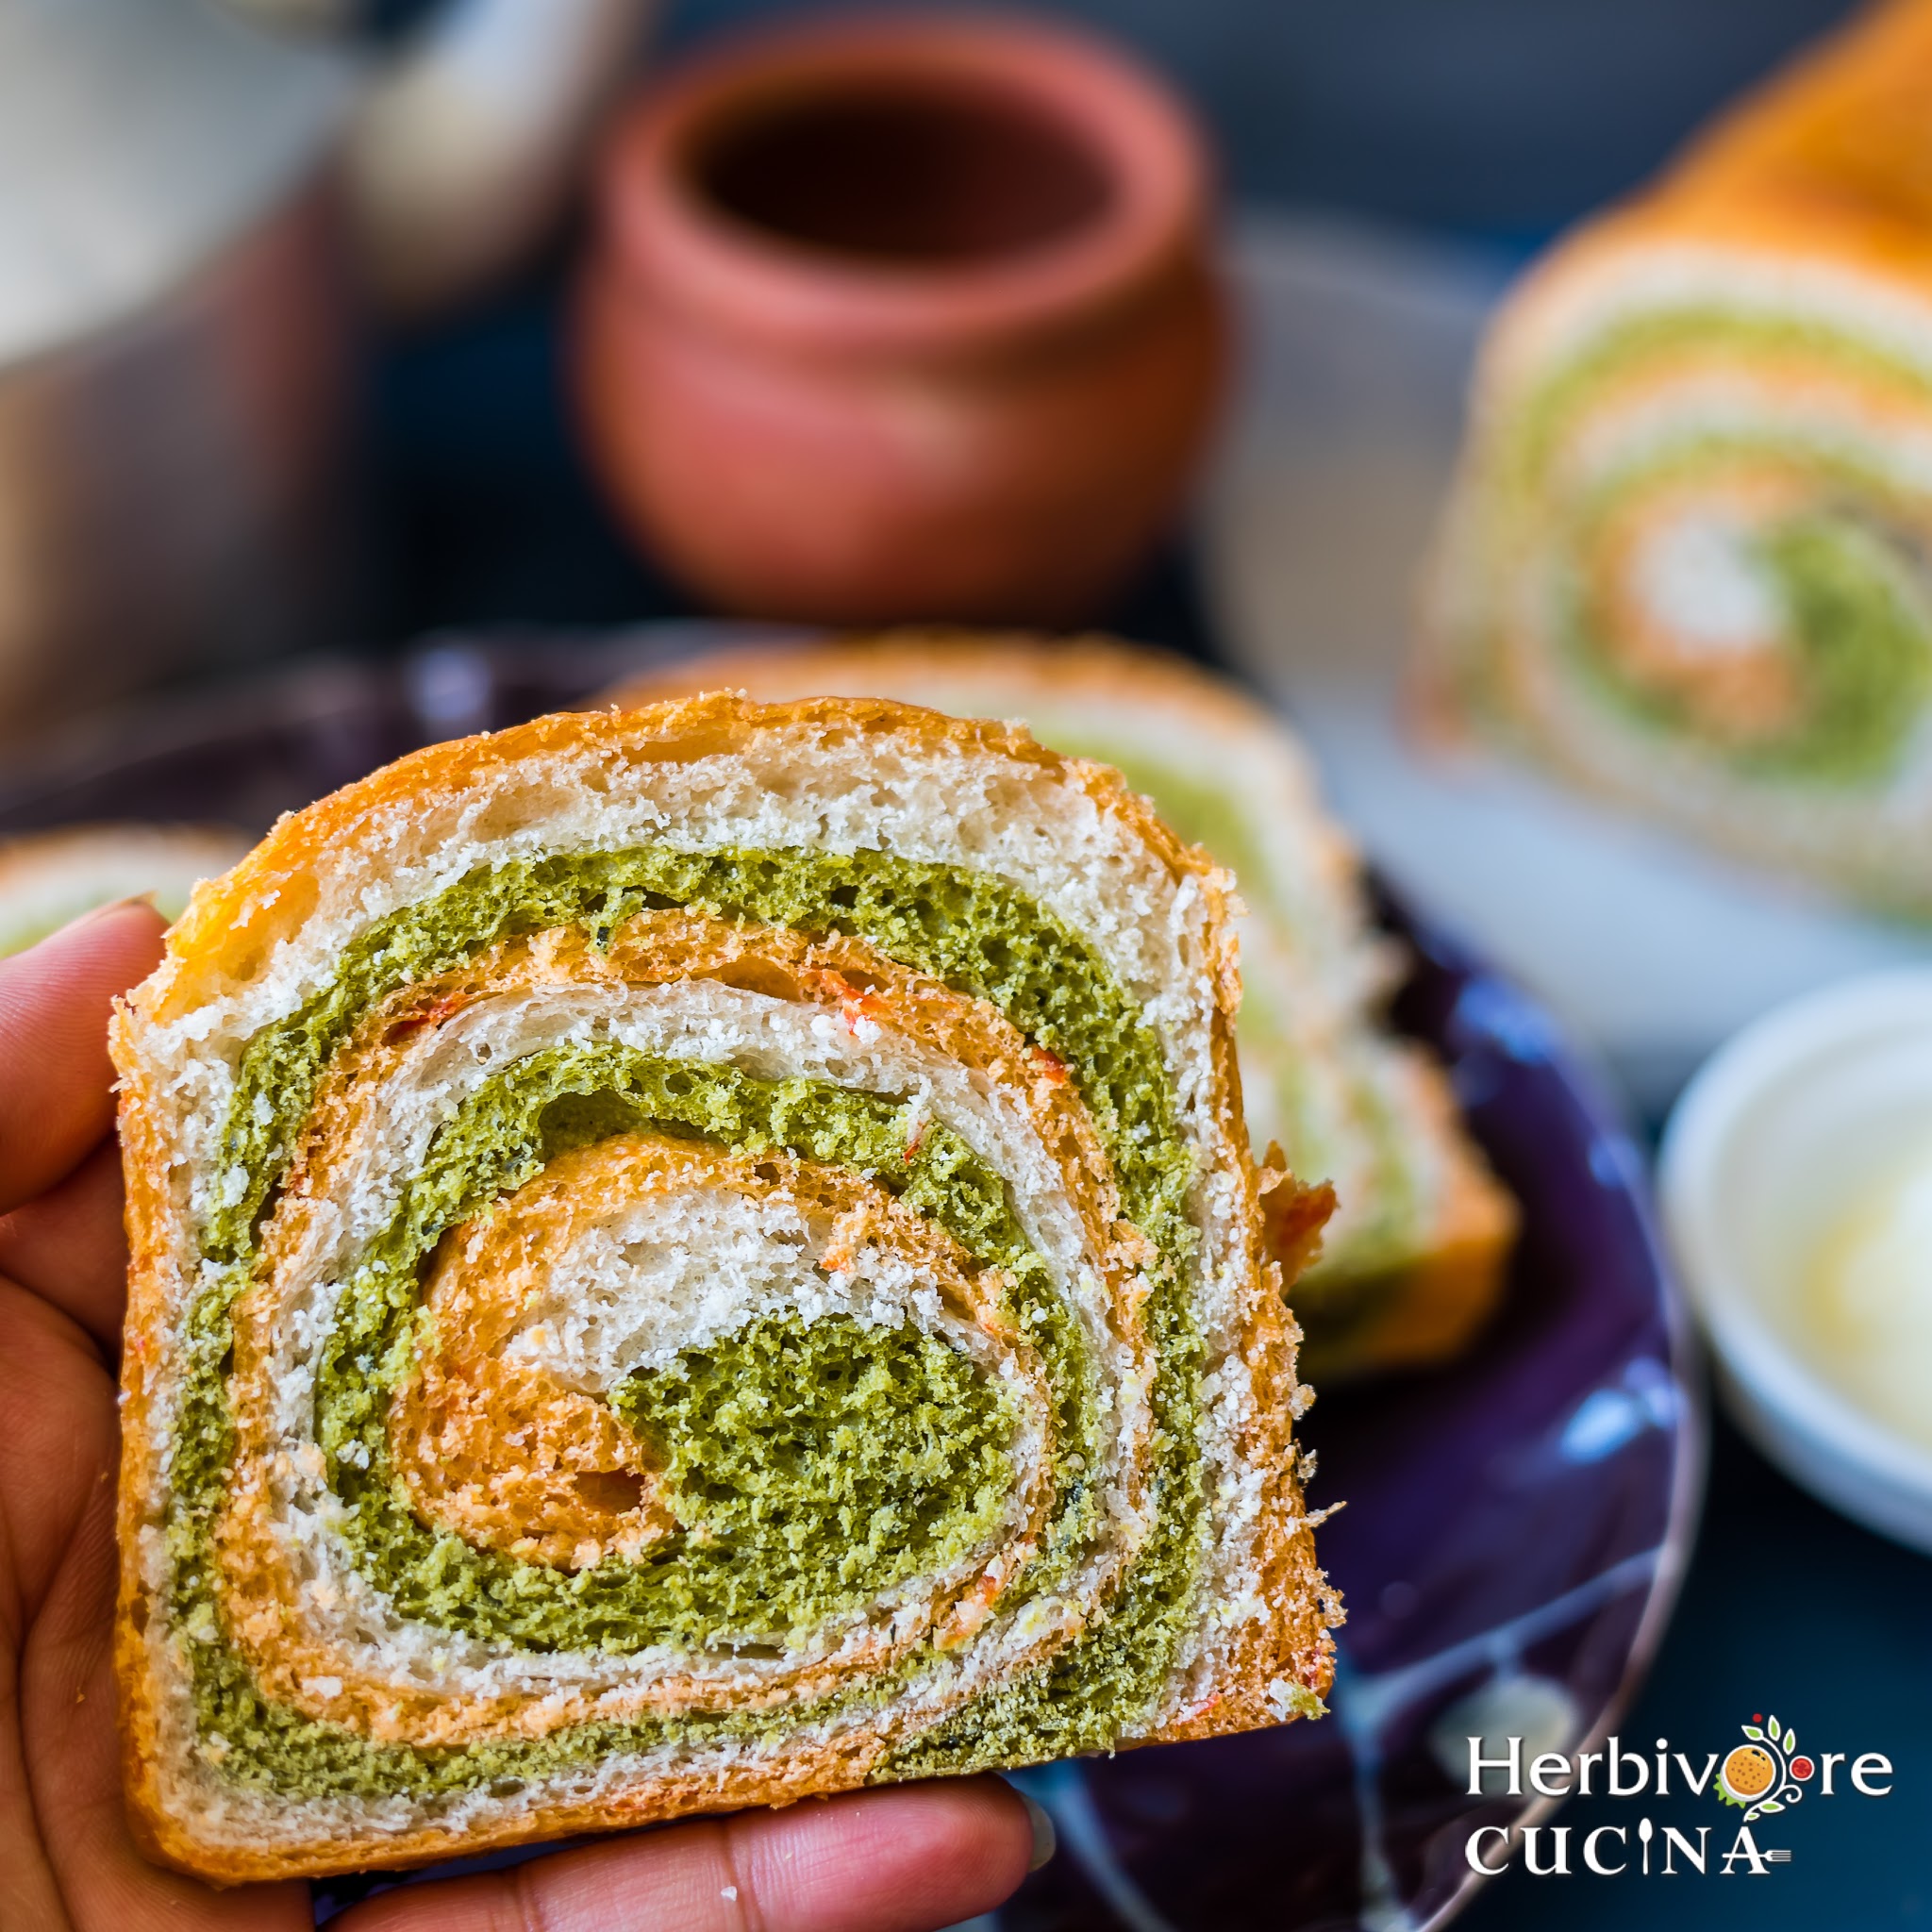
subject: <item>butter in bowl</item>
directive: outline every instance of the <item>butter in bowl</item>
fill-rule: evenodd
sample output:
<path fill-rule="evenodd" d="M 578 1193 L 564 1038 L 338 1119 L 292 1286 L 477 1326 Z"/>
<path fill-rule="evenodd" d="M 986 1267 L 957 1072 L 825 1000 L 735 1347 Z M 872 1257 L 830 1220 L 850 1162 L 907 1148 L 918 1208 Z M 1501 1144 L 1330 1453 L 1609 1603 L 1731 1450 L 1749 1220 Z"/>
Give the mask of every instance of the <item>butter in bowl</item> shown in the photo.
<path fill-rule="evenodd" d="M 1739 1423 L 1791 1478 L 1858 1523 L 1932 1553 L 1932 971 L 1904 971 L 1857 978 L 1794 1001 L 1743 1030 L 1700 1070 L 1674 1112 L 1661 1148 L 1660 1185 L 1664 1220 L 1683 1277 L 1710 1341 L 1721 1386 Z"/>

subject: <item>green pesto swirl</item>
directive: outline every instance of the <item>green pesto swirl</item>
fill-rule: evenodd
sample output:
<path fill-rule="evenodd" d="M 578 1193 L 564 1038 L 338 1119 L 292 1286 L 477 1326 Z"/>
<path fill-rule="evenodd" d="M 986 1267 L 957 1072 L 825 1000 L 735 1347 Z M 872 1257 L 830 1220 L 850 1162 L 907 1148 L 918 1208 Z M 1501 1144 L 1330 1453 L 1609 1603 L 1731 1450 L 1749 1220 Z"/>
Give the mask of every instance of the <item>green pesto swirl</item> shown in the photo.
<path fill-rule="evenodd" d="M 794 1314 L 762 1316 L 625 1381 L 611 1405 L 641 1439 L 662 1446 L 662 1491 L 679 1525 L 672 1546 L 640 1566 L 658 1600 L 649 1606 L 675 1635 L 694 1645 L 721 1625 L 753 1638 L 805 1640 L 818 1618 L 874 1600 L 902 1583 L 941 1571 L 989 1546 L 1005 1523 L 1017 1476 L 1008 1449 L 1020 1417 L 1017 1401 L 941 1340 L 908 1323 L 890 1328 L 834 1312 L 808 1323 Z"/>
<path fill-rule="evenodd" d="M 1753 546 L 1780 614 L 1778 647 L 1797 683 L 1799 706 L 1787 724 L 1708 748 L 1741 775 L 1843 786 L 1882 780 L 1894 771 L 1932 696 L 1932 606 L 1911 548 L 1896 537 L 1893 494 L 1859 465 L 1818 454 L 1810 458 L 1823 507 L 1779 518 L 1757 536 Z M 1591 686 L 1638 725 L 1680 739 L 1709 739 L 1692 706 L 1627 674 L 1602 632 L 1605 620 L 1580 588 L 1582 572 L 1574 570 L 1566 620 L 1566 653 Z M 1663 488 L 1704 468 L 1776 456 L 1775 439 L 1709 435 L 1661 458 L 1621 471 L 1595 492 L 1577 523 L 1574 544 L 1587 555 L 1608 519 L 1636 492 Z"/>
<path fill-rule="evenodd" d="M 819 1707 L 584 1725 L 546 1738 L 430 1749 L 379 1744 L 269 1702 L 217 1630 L 209 1541 L 233 1443 L 225 1387 L 232 1304 L 257 1266 L 258 1231 L 325 1066 L 373 1005 L 399 987 L 459 967 L 503 937 L 577 926 L 602 943 L 640 910 L 677 905 L 726 919 L 859 935 L 897 962 L 997 1006 L 1022 1032 L 1063 1060 L 1095 1121 L 1128 1213 L 1159 1253 L 1144 1314 L 1158 1365 L 1153 1391 L 1158 1522 L 1100 1624 L 1031 1674 L 982 1694 L 881 1770 L 885 1777 L 1009 1764 L 1107 1746 L 1156 1699 L 1187 1618 L 1203 1533 L 1204 1498 L 1194 1448 L 1202 1350 L 1184 1287 L 1195 1237 L 1184 1211 L 1191 1167 L 1157 1039 L 1091 947 L 1015 887 L 992 875 L 869 853 L 641 850 L 508 862 L 376 923 L 345 950 L 334 980 L 298 1011 L 257 1034 L 243 1055 L 224 1143 L 224 1170 L 204 1241 L 208 1281 L 189 1313 L 189 1366 L 175 1443 L 175 1623 L 191 1634 L 199 1721 L 229 1776 L 288 1791 L 434 1794 L 515 1780 L 672 1739 L 780 1738 L 803 1721 L 888 1700 L 908 1674 L 939 1665 L 925 1656 Z M 408 1356 L 424 1260 L 437 1234 L 531 1175 L 564 1147 L 642 1125 L 698 1134 L 731 1148 L 775 1146 L 860 1168 L 949 1227 L 973 1256 L 1009 1270 L 1022 1317 L 1031 1306 L 1064 1430 L 1053 1536 L 1015 1589 L 1045 1589 L 1086 1539 L 1094 1504 L 1063 1462 L 1091 1426 L 1091 1377 L 1074 1325 L 1018 1232 L 1003 1186 L 953 1137 L 932 1132 L 908 1164 L 904 1113 L 891 1100 L 797 1083 L 757 1083 L 730 1069 L 610 1058 L 608 1046 L 537 1055 L 487 1084 L 442 1134 L 343 1304 L 320 1368 L 317 1425 L 337 1491 L 351 1507 L 350 1541 L 405 1609 L 529 1646 L 629 1648 L 666 1634 L 699 1641 L 743 1611 L 742 1581 L 689 1560 L 671 1583 L 642 1565 L 601 1565 L 568 1578 L 429 1533 L 377 1479 L 388 1395 Z M 963 1502 L 954 1481 L 948 1507 L 910 1502 L 929 1530 L 921 1560 L 936 1560 L 977 1533 L 983 1483 Z M 770 1628 L 867 1595 L 850 1578 L 772 1607 Z M 929 1360 L 925 1394 L 974 1407 L 985 1448 L 1003 1427 Z M 439 1565 L 468 1579 L 439 1597 Z M 372 1467 L 341 1457 L 353 1440 Z"/>
<path fill-rule="evenodd" d="M 1922 363 L 1822 319 L 1757 313 L 1700 300 L 1624 317 L 1552 371 L 1511 415 L 1494 472 L 1504 526 L 1509 528 L 1559 520 L 1553 542 L 1564 586 L 1563 645 L 1570 663 L 1635 726 L 1684 742 L 1698 742 L 1741 778 L 1845 788 L 1880 783 L 1892 774 L 1932 696 L 1932 615 L 1919 546 L 1909 533 L 1922 515 L 1905 485 L 1849 440 L 1802 436 L 1778 425 L 1703 431 L 1650 448 L 1573 502 L 1558 474 L 1572 425 L 1604 389 L 1680 360 L 1688 349 L 1743 367 L 1756 358 L 1800 356 L 1808 369 L 1886 388 L 1920 408 L 1932 398 L 1932 375 Z M 1630 496 L 1742 458 L 1795 462 L 1807 478 L 1807 507 L 1766 529 L 1756 548 L 1781 611 L 1780 640 L 1803 693 L 1800 711 L 1786 728 L 1735 743 L 1713 741 L 1691 708 L 1624 674 L 1591 605 L 1582 566 L 1607 517 Z M 1488 703 L 1483 667 L 1473 668 L 1473 697 Z"/>
<path fill-rule="evenodd" d="M 1017 1419 L 1008 1401 L 987 1387 L 962 1393 L 946 1452 L 953 1507 L 880 1496 L 881 1519 L 856 1543 L 676 1537 L 634 1562 L 614 1557 L 575 1574 L 470 1545 L 416 1517 L 391 1469 L 386 1424 L 392 1391 L 415 1359 L 416 1285 L 440 1236 L 537 1174 L 561 1151 L 645 1124 L 691 1132 L 740 1154 L 782 1151 L 824 1165 L 858 1170 L 950 1231 L 978 1264 L 1005 1271 L 1004 1314 L 1036 1338 L 1056 1399 L 1062 1453 L 1091 1466 L 1100 1454 L 1094 1388 L 1074 1319 L 1015 1219 L 1001 1182 L 949 1128 L 930 1123 L 908 1160 L 907 1111 L 891 1099 L 800 1079 L 766 1082 L 729 1067 L 659 1058 L 607 1043 L 550 1047 L 486 1081 L 438 1134 L 425 1163 L 345 1286 L 341 1307 L 318 1368 L 316 1415 L 330 1487 L 351 1511 L 341 1532 L 363 1571 L 404 1616 L 533 1653 L 577 1649 L 620 1655 L 665 1643 L 697 1650 L 721 1641 L 802 1642 L 824 1619 L 853 1610 L 910 1577 L 960 1561 L 993 1537 L 1013 1483 L 1004 1448 Z M 1061 1484 L 1045 1562 L 1026 1568 L 1028 1591 L 1053 1584 L 1094 1529 L 1095 1499 L 1077 1481 Z M 796 1373 L 808 1355 L 832 1373 L 829 1391 L 889 1350 L 875 1330 L 862 1349 L 851 1336 L 842 1367 L 825 1354 L 830 1341 L 799 1323 L 791 1354 L 763 1366 Z M 927 1426 L 880 1391 L 871 1415 L 882 1446 L 919 1458 Z M 662 1376 L 634 1383 L 613 1405 L 645 1419 L 678 1409 Z M 668 1428 L 657 1436 L 675 1471 L 703 1446 Z M 787 1486 L 795 1520 L 810 1514 L 810 1482 L 800 1471 Z M 928 1365 L 925 1383 L 948 1383 L 953 1371 Z M 779 1377 L 767 1373 L 760 1385 L 780 1402 Z"/>

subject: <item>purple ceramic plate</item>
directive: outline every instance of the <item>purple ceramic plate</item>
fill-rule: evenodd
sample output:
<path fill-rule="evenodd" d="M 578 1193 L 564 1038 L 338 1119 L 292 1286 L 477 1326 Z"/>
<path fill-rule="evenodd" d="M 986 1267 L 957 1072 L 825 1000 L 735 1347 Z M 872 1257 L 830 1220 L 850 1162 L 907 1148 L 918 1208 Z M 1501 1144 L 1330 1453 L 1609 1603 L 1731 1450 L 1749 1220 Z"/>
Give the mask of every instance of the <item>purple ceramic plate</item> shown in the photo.
<path fill-rule="evenodd" d="M 1647 1667 L 1673 1603 L 1693 1527 L 1703 1471 L 1703 1424 L 1686 1330 L 1652 1225 L 1641 1155 L 1541 1008 L 1454 943 L 1391 907 L 1417 961 L 1398 1019 L 1446 1060 L 1472 1128 L 1524 1207 L 1524 1231 L 1505 1308 L 1475 1351 L 1451 1370 L 1324 1397 L 1303 1431 L 1321 1457 L 1313 1501 L 1349 1505 L 1321 1530 L 1322 1555 L 1350 1606 L 1330 1719 L 1251 1736 L 1047 1766 L 1019 1778 L 1055 1815 L 1062 1851 L 981 1932 L 1074 1932 L 1074 1927 L 1195 1932 L 1321 1927 L 1414 1932 L 1450 1918 L 1477 1883 L 1463 1855 L 1472 1829 L 1525 1816 L 1522 1804 L 1466 1795 L 1467 1735 L 1527 1736 L 1531 1749 L 1571 1748 L 1607 1730 Z M 314 664 L 214 698 L 175 703 L 87 730 L 0 779 L 0 833 L 93 819 L 220 820 L 251 830 L 417 745 L 575 703 L 630 666 L 680 654 L 716 633 L 671 625 L 601 641 L 435 645 L 398 664 Z M 318 1916 L 392 1880 L 375 1878 L 317 1887 Z"/>

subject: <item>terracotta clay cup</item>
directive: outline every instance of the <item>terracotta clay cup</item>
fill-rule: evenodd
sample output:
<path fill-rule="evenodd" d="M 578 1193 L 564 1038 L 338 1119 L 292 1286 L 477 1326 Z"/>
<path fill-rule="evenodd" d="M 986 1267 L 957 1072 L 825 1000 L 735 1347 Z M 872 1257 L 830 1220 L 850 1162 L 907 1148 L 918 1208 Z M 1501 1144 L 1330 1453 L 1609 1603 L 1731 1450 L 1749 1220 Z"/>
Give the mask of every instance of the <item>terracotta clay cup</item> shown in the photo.
<path fill-rule="evenodd" d="M 1170 520 L 1202 448 L 1223 377 L 1225 329 L 1208 243 L 1208 169 L 1190 121 L 1159 85 L 1114 52 L 1080 35 L 1007 17 L 920 15 L 824 20 L 731 44 L 649 92 L 618 125 L 603 159 L 597 242 L 577 295 L 574 375 L 585 437 L 615 503 L 647 550 L 718 608 L 757 615 L 838 623 L 928 619 L 1065 623 L 1088 614 Z"/>

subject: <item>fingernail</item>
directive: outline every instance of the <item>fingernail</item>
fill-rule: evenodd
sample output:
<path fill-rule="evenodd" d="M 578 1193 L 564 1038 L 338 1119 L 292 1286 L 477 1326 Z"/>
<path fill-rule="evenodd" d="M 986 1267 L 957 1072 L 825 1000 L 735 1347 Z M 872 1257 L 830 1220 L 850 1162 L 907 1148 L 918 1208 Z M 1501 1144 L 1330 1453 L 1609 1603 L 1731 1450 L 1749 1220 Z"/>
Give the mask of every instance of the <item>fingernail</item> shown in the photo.
<path fill-rule="evenodd" d="M 155 905 L 156 893 L 151 891 L 120 898 L 75 916 L 47 937 L 56 938 L 87 929 L 134 907 L 142 907 L 151 911 L 158 911 Z"/>
<path fill-rule="evenodd" d="M 68 929 L 92 924 L 122 910 L 138 906 L 156 911 L 157 891 L 149 891 L 128 895 L 105 904 L 78 916 L 68 924 Z"/>
<path fill-rule="evenodd" d="M 1021 1790 L 1020 1795 L 1028 1814 L 1032 1841 L 1028 1869 L 1029 1874 L 1041 1870 L 1056 1855 L 1057 1834 L 1051 1818 L 1045 1809 L 1028 1794 Z"/>
<path fill-rule="evenodd" d="M 76 915 L 63 924 L 45 933 L 29 947 L 23 948 L 18 954 L 0 956 L 8 958 L 22 958 L 58 941 L 79 932 L 118 912 L 137 905 L 155 910 L 153 892 L 118 899 Z"/>

